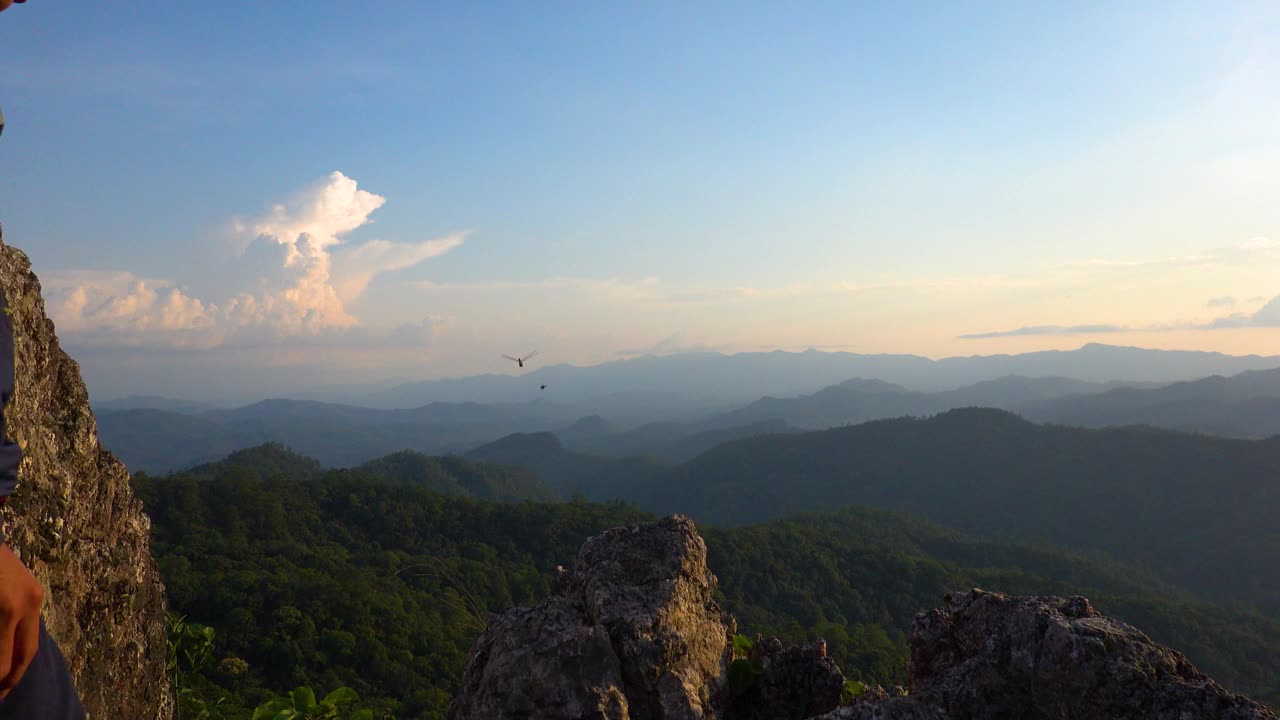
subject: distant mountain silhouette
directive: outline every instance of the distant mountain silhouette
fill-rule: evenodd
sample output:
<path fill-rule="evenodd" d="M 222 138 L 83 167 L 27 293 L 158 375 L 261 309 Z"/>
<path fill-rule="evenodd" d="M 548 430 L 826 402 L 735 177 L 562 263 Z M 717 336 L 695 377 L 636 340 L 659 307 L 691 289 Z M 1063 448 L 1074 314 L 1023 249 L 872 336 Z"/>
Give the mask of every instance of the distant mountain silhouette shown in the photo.
<path fill-rule="evenodd" d="M 597 414 L 582 417 L 569 426 L 557 431 L 556 435 L 564 441 L 570 443 L 580 440 L 589 440 L 606 436 L 616 433 L 617 429 L 604 418 Z"/>
<path fill-rule="evenodd" d="M 401 451 L 349 468 L 327 468 L 316 459 L 298 453 L 281 443 L 270 442 L 236 451 L 223 458 L 183 470 L 180 474 L 201 481 L 212 481 L 237 473 L 262 481 L 278 478 L 299 482 L 315 480 L 331 472 L 352 474 L 394 484 L 419 486 L 434 492 L 502 502 L 532 501 L 557 502 L 560 498 L 553 490 L 526 468 L 470 460 L 459 456 L 430 456 L 413 451 Z"/>
<path fill-rule="evenodd" d="M 164 473 L 223 456 L 235 450 L 270 442 L 283 443 L 331 467 L 346 467 L 405 449 L 437 455 L 461 451 L 512 432 L 549 429 L 561 423 L 560 415 L 541 416 L 525 407 L 504 407 L 466 403 L 435 403 L 412 409 L 382 410 L 339 404 L 271 398 L 240 408 L 213 410 L 192 414 L 155 410 L 104 411 L 97 414 L 100 437 L 130 469 Z"/>
<path fill-rule="evenodd" d="M 1280 368 L 1280 356 L 1233 356 L 1212 352 L 1155 350 L 1088 343 L 1077 350 L 933 359 L 910 355 L 868 355 L 821 351 L 724 354 L 696 353 L 640 357 L 583 367 L 560 364 L 541 367 L 519 375 L 488 375 L 410 383 L 383 391 L 354 396 L 348 401 L 373 407 L 411 407 L 433 401 L 517 402 L 534 398 L 541 383 L 555 388 L 558 402 L 596 407 L 581 414 L 597 412 L 608 417 L 628 416 L 627 422 L 653 421 L 715 409 L 725 404 L 742 404 L 764 396 L 787 397 L 808 394 L 855 377 L 874 378 L 920 392 L 946 391 L 1011 375 L 1039 378 L 1056 377 L 1091 383 L 1128 382 L 1171 383 L 1219 374 L 1232 375 L 1249 370 Z M 665 412 L 666 416 L 651 416 L 654 410 Z"/>
<path fill-rule="evenodd" d="M 407 448 L 433 455 L 462 452 L 513 433 L 555 431 L 568 449 L 609 457 L 641 456 L 670 464 L 687 460 L 721 442 L 763 434 L 829 428 L 888 418 L 931 415 L 962 407 L 990 407 L 1014 411 L 1034 420 L 1089 427 L 1141 424 L 1236 437 L 1265 437 L 1280 433 L 1280 369 L 1166 385 L 1123 383 L 1089 383 L 1062 377 L 1005 376 L 942 392 L 918 392 L 876 379 L 850 378 L 803 396 L 761 398 L 733 409 L 688 416 L 687 408 L 632 428 L 600 414 L 576 415 L 581 406 L 544 401 L 503 405 L 468 402 L 436 402 L 413 408 L 380 409 L 314 401 L 267 399 L 240 408 L 176 412 L 148 408 L 98 412 L 99 435 L 130 468 L 164 473 L 269 441 L 285 443 L 331 466 L 345 467 Z"/>
<path fill-rule="evenodd" d="M 1199 436 L 1145 428 L 1094 430 L 1037 425 L 1005 411 L 961 408 L 926 419 L 883 420 L 846 428 L 800 434 L 763 436 L 726 443 L 663 475 L 646 493 L 632 497 L 648 510 L 686 513 L 703 522 L 733 526 L 852 503 L 920 512 L 937 522 L 969 532 L 1030 540 L 1104 552 L 1154 568 L 1171 581 L 1217 599 L 1247 600 L 1280 612 L 1280 466 L 1280 440 L 1252 441 Z"/>
<path fill-rule="evenodd" d="M 1022 412 L 1028 417 L 1036 420 L 1088 427 L 1099 427 L 1143 424 L 1167 428 L 1228 436 L 1261 438 L 1280 434 L 1280 370 L 1246 372 L 1232 377 L 1217 376 L 1155 388 L 1119 388 L 1104 393 L 1049 400 L 1023 405 Z"/>
<path fill-rule="evenodd" d="M 601 458 L 568 450 L 553 433 L 513 434 L 469 451 L 465 456 L 471 459 L 525 467 L 534 472 L 564 498 L 580 495 L 593 500 L 604 500 L 626 497 L 636 492 L 635 488 L 648 485 L 664 468 L 648 459 L 634 458 Z"/>
<path fill-rule="evenodd" d="M 739 425 L 723 423 L 716 419 L 711 421 L 684 423 L 652 423 L 624 432 L 601 436 L 564 438 L 565 445 L 576 451 L 608 457 L 642 457 L 668 464 L 684 462 L 724 442 L 765 434 L 799 432 L 784 420 L 770 419 L 749 422 Z"/>
<path fill-rule="evenodd" d="M 150 410 L 161 410 L 194 414 L 213 409 L 214 405 L 153 395 L 134 395 L 126 397 L 90 403 L 95 412 L 145 409 Z"/>

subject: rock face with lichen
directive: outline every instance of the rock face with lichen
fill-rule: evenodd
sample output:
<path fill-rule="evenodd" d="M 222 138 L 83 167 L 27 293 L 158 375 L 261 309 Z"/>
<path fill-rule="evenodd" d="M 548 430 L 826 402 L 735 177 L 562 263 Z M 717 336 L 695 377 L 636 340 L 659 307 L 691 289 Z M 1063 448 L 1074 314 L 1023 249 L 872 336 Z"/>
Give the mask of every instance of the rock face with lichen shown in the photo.
<path fill-rule="evenodd" d="M 1260 703 L 1228 692 L 1197 669 L 1181 654 L 1156 643 L 1134 627 L 1100 614 L 1083 597 L 1020 597 L 974 590 L 947 597 L 947 606 L 918 616 L 911 635 L 910 696 L 874 699 L 822 716 L 822 720 L 958 720 L 970 718 L 1067 718 L 1085 720 L 1276 720 L 1276 716 Z"/>
<path fill-rule="evenodd" d="M 612 529 L 587 541 L 572 568 L 562 574 L 551 597 L 538 607 L 513 609 L 495 617 L 472 652 L 460 690 L 449 712 L 452 719 L 542 718 L 548 720 L 691 720 L 718 716 L 735 625 L 713 600 L 717 579 L 706 567 L 706 547 L 690 519 L 674 516 L 658 522 Z"/>
<path fill-rule="evenodd" d="M 46 589 L 44 613 L 49 632 L 61 645 L 90 720 L 111 718 L 164 719 L 172 717 L 172 699 L 165 671 L 166 647 L 164 590 L 149 544 L 150 522 L 132 492 L 126 467 L 98 444 L 96 425 L 77 363 L 61 350 L 26 254 L 0 240 L 0 281 L 13 322 L 15 354 L 15 392 L 6 411 L 10 436 L 23 450 L 19 487 L 3 511 L 7 541 Z"/>
<path fill-rule="evenodd" d="M 752 677 L 735 679 L 730 659 L 734 623 L 712 601 L 716 580 L 705 566 L 705 546 L 689 519 L 675 516 L 657 522 L 614 529 L 588 541 L 552 596 L 539 607 L 514 609 L 495 617 L 474 648 L 461 687 L 450 710 L 450 720 L 533 718 L 587 720 L 711 719 L 736 720 L 976 720 L 984 718 L 1050 718 L 1064 720 L 1279 720 L 1264 705 L 1228 692 L 1193 667 L 1181 654 L 1157 644 L 1133 627 L 1098 613 L 1085 598 L 1017 597 L 974 590 L 949 596 L 946 607 L 918 615 L 912 631 L 908 689 L 871 687 L 841 708 L 844 677 L 819 641 L 788 649 L 775 639 L 756 639 L 748 656 Z"/>

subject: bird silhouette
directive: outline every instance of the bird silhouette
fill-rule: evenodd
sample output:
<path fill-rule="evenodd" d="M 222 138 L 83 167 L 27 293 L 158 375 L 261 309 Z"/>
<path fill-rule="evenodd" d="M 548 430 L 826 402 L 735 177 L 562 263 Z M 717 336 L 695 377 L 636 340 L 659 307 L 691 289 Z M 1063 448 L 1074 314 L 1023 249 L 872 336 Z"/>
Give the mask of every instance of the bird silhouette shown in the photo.
<path fill-rule="evenodd" d="M 516 362 L 519 367 L 523 368 L 526 361 L 531 359 L 537 355 L 538 351 L 535 350 L 523 357 L 514 357 L 507 355 L 502 355 L 503 358 Z"/>

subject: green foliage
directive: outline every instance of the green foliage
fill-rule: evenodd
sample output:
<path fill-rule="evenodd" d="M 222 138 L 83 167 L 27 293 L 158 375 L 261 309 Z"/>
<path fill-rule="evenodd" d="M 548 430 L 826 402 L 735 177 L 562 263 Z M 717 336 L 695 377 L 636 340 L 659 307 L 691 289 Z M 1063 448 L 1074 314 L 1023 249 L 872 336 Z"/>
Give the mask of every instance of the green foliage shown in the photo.
<path fill-rule="evenodd" d="M 846 679 L 842 688 L 841 703 L 846 705 L 851 703 L 859 696 L 867 690 L 866 684 L 860 681 L 851 679 Z"/>
<path fill-rule="evenodd" d="M 354 471 L 330 471 L 300 479 L 227 465 L 202 480 L 183 475 L 155 478 L 138 472 L 133 484 L 153 522 L 153 545 L 173 609 L 217 628 L 211 652 L 191 654 L 201 675 L 185 682 L 212 697 L 227 720 L 241 720 L 293 687 L 350 687 L 378 717 L 441 720 L 459 681 L 469 652 L 489 613 L 541 601 L 551 590 L 557 564 L 568 564 L 587 538 L 607 528 L 650 518 L 629 505 L 589 503 L 497 503 L 435 492 L 419 483 L 390 482 Z M 851 680 L 888 685 L 905 683 L 907 632 L 916 613 L 938 606 L 946 592 L 971 587 L 1019 593 L 1086 594 L 1103 611 L 1135 624 L 1155 639 L 1186 653 L 1194 663 L 1232 690 L 1278 701 L 1273 669 L 1280 666 L 1280 622 L 1256 614 L 1195 603 L 1138 570 L 1082 555 L 1029 546 L 979 541 L 911 517 L 868 509 L 852 509 L 730 530 L 700 525 L 708 547 L 708 564 L 720 580 L 719 600 L 746 632 L 777 636 L 790 643 L 825 637 L 829 653 Z M 758 668 L 747 664 L 733 671 L 748 688 Z M 751 642 L 744 636 L 733 643 L 737 660 L 746 660 Z"/>
<path fill-rule="evenodd" d="M 735 697 L 741 697 L 749 694 L 756 686 L 764 672 L 763 662 L 758 658 L 752 659 L 744 658 L 734 659 L 730 665 L 728 675 L 728 682 L 731 693 Z"/>
<path fill-rule="evenodd" d="M 465 495 L 505 502 L 527 500 L 554 502 L 561 497 L 531 472 L 522 468 L 470 460 L 456 456 L 435 457 L 412 451 L 403 451 L 362 464 L 355 470 L 393 482 L 421 485 L 434 491 L 452 495 Z"/>
<path fill-rule="evenodd" d="M 571 561 L 587 536 L 646 517 L 627 505 L 569 504 L 499 504 L 437 493 L 419 485 L 388 482 L 350 471 L 332 471 L 302 482 L 278 475 L 262 478 L 247 468 L 228 467 L 206 481 L 180 475 L 158 478 L 135 473 L 133 486 L 152 519 L 153 542 L 171 607 L 218 628 L 217 656 L 240 658 L 244 664 L 217 663 L 204 674 L 235 708 L 255 708 L 295 686 L 349 686 L 369 705 L 397 718 L 442 719 L 473 644 L 491 612 L 539 601 L 550 592 L 555 565 Z"/>
<path fill-rule="evenodd" d="M 358 700 L 358 694 L 349 687 L 340 687 L 317 702 L 314 691 L 309 686 L 299 686 L 286 696 L 275 698 L 257 707 L 252 716 L 252 720 L 373 720 L 373 711 L 366 708 L 353 711 L 345 711 L 342 707 Z"/>
<path fill-rule="evenodd" d="M 733 639 L 733 654 L 735 658 L 744 658 L 748 657 L 753 646 L 753 641 L 743 634 L 737 634 Z"/>
<path fill-rule="evenodd" d="M 168 641 L 167 673 L 176 697 L 175 720 L 219 720 L 222 716 L 218 710 L 225 698 L 219 697 L 211 701 L 209 696 L 214 693 L 204 675 L 210 667 L 214 653 L 214 628 L 186 622 L 185 618 L 170 612 L 165 616 Z"/>

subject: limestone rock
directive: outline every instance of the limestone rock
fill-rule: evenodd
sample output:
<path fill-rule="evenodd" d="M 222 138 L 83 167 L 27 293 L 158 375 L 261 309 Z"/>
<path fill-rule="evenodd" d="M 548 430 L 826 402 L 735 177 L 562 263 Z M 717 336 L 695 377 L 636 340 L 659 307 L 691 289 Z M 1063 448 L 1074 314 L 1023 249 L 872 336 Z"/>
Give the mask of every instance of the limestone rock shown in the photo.
<path fill-rule="evenodd" d="M 713 601 L 717 580 L 707 568 L 705 544 L 688 518 L 673 516 L 656 522 L 615 528 L 586 541 L 573 567 L 561 575 L 553 595 L 538 607 L 513 609 L 494 618 L 471 654 L 460 689 L 449 711 L 454 720 L 498 720 L 509 718 L 628 720 L 691 720 L 717 717 L 736 624 Z"/>
<path fill-rule="evenodd" d="M 1182 654 L 1155 643 L 1134 627 L 1096 612 L 1085 598 L 1019 597 L 974 590 L 948 597 L 948 606 L 918 616 L 911 636 L 910 697 L 862 703 L 823 716 L 823 720 L 964 720 L 980 718 L 1057 718 L 1069 720 L 1276 720 L 1276 716 L 1261 704 L 1230 693 L 1195 668 Z"/>
<path fill-rule="evenodd" d="M 46 589 L 44 613 L 49 630 L 64 651 L 90 720 L 111 718 L 166 719 L 172 716 L 172 698 L 165 672 L 166 647 L 164 590 L 149 544 L 150 522 L 131 490 L 127 468 L 98 444 L 96 425 L 77 363 L 60 349 L 51 320 L 47 319 L 38 281 L 24 252 L 0 242 L 0 283 L 13 319 L 15 351 L 15 393 L 6 411 L 10 436 L 24 450 L 19 487 L 3 511 L 8 542 Z"/>
<path fill-rule="evenodd" d="M 762 672 L 752 685 L 750 691 L 734 697 L 726 717 L 756 720 L 790 720 L 809 717 L 834 710 L 840 705 L 845 677 L 833 659 L 827 655 L 825 643 L 820 639 L 806 645 L 785 647 L 776 636 L 765 639 L 757 635 L 747 660 L 758 665 Z"/>

